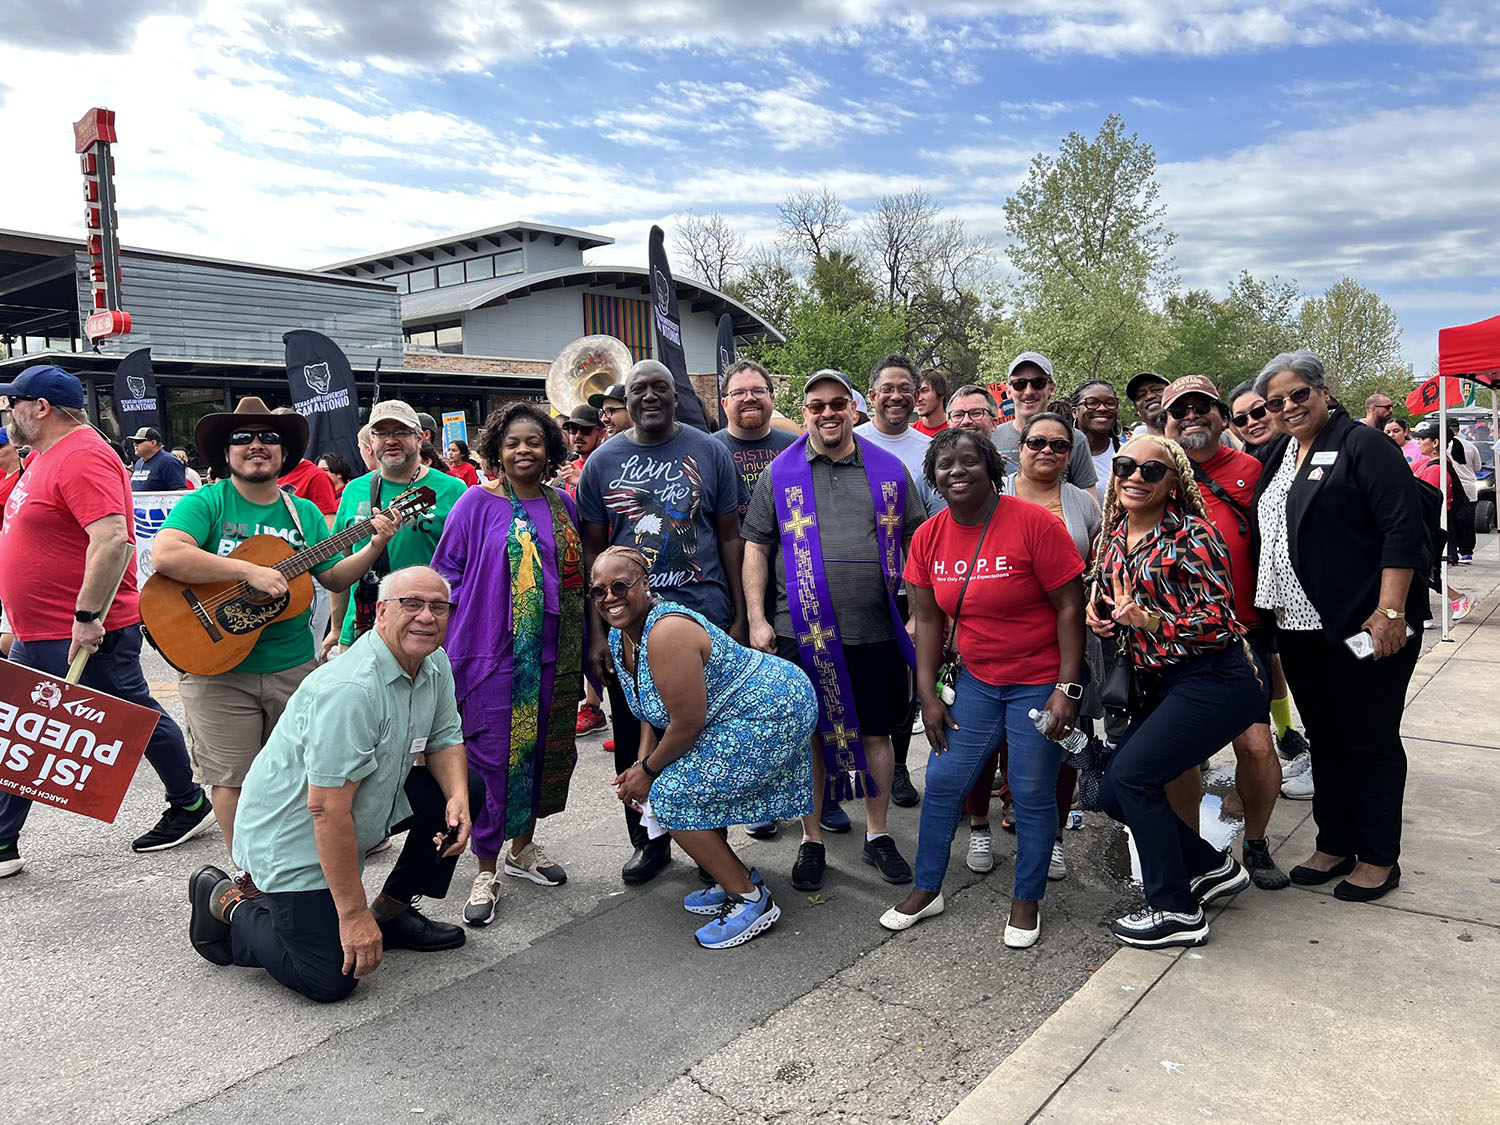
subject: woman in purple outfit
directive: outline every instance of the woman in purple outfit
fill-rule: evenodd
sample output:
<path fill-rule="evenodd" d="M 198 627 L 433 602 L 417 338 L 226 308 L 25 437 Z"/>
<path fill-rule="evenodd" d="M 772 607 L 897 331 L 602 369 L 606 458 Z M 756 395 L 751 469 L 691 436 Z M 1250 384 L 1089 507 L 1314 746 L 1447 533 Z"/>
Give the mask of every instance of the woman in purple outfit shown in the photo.
<path fill-rule="evenodd" d="M 577 510 L 571 497 L 542 483 L 554 476 L 568 452 L 561 431 L 542 407 L 514 402 L 489 416 L 476 447 L 491 481 L 471 489 L 458 500 L 447 519 L 431 565 L 453 584 L 454 609 L 445 646 L 452 665 L 470 764 L 486 780 L 486 805 L 474 815 L 472 845 L 480 867 L 464 915 L 472 926 L 491 923 L 497 907 L 496 874 L 502 852 L 504 873 L 546 886 L 558 886 L 567 880 L 563 868 L 548 858 L 533 839 L 536 820 L 563 810 L 576 757 L 576 710 L 582 692 L 585 616 Z"/>

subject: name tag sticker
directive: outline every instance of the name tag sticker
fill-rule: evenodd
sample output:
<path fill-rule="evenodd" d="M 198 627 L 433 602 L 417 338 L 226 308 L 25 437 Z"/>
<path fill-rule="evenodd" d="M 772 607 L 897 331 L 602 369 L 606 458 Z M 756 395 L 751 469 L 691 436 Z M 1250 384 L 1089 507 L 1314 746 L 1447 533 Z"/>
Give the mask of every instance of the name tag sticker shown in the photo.
<path fill-rule="evenodd" d="M 428 739 L 424 737 L 413 739 L 410 749 L 410 753 L 414 755 L 425 752 Z"/>
<path fill-rule="evenodd" d="M 1312 464 L 1315 466 L 1325 466 L 1334 464 L 1338 456 L 1338 451 L 1321 451 L 1312 454 Z"/>

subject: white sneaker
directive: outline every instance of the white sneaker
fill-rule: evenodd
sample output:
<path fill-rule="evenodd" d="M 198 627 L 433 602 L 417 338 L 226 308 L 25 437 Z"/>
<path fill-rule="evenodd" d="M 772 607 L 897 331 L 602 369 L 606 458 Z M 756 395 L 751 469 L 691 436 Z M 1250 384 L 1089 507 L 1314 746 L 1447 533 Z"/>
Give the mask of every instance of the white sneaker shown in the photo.
<path fill-rule="evenodd" d="M 1281 769 L 1282 777 L 1284 782 L 1296 777 L 1310 773 L 1310 753 L 1304 751 L 1289 761 L 1284 763 Z"/>
<path fill-rule="evenodd" d="M 19 874 L 25 866 L 25 860 L 17 853 L 11 858 L 0 860 L 0 878 L 10 877 Z"/>
<path fill-rule="evenodd" d="M 1472 609 L 1472 602 L 1467 594 L 1461 594 L 1458 598 L 1450 602 L 1450 606 L 1452 614 L 1452 620 L 1456 622 L 1468 616 Z"/>
<path fill-rule="evenodd" d="M 1297 800 L 1311 800 L 1314 794 L 1313 778 L 1311 772 L 1307 771 L 1299 774 L 1283 782 L 1281 789 L 1282 796 L 1288 799 Z"/>
<path fill-rule="evenodd" d="M 1065 879 L 1068 871 L 1060 842 L 1054 842 L 1048 867 L 1047 878 L 1054 881 Z"/>
<path fill-rule="evenodd" d="M 971 827 L 966 865 L 972 871 L 979 873 L 988 873 L 993 869 L 994 863 L 992 844 L 992 834 L 989 826 Z"/>
<path fill-rule="evenodd" d="M 497 877 L 495 873 L 481 870 L 475 878 L 468 901 L 463 912 L 465 923 L 474 926 L 485 926 L 493 921 L 497 910 L 498 900 L 496 883 Z"/>
<path fill-rule="evenodd" d="M 518 854 L 506 854 L 504 860 L 504 870 L 507 875 L 523 878 L 543 886 L 559 886 L 566 882 L 566 874 L 563 868 L 550 859 L 533 840 Z"/>

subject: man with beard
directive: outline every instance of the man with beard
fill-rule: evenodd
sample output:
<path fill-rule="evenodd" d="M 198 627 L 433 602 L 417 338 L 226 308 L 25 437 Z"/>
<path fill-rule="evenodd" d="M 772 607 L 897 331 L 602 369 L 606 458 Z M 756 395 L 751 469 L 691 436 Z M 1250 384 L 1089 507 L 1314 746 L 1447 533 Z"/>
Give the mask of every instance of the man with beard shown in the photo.
<path fill-rule="evenodd" d="M 611 544 L 640 550 L 650 563 L 649 583 L 654 594 L 698 612 L 743 643 L 746 637 L 744 592 L 741 583 L 743 551 L 738 510 L 739 480 L 726 447 L 708 434 L 676 421 L 677 391 L 670 371 L 659 361 L 643 360 L 631 367 L 622 391 L 632 427 L 610 439 L 591 456 L 580 478 L 577 493 L 583 544 L 583 573 L 592 574 L 594 560 Z M 637 760 L 641 726 L 624 699 L 608 649 L 608 628 L 595 607 L 589 657 L 594 675 L 605 683 L 610 698 L 616 771 L 622 773 Z M 622 880 L 633 885 L 650 881 L 670 862 L 670 836 L 650 840 L 639 811 L 626 805 L 625 816 L 634 852 L 622 869 Z"/>
<path fill-rule="evenodd" d="M 1111 463 L 1121 444 L 1118 434 L 1118 415 L 1119 399 L 1112 384 L 1104 380 L 1090 380 L 1079 387 L 1075 395 L 1074 410 L 1075 425 L 1085 436 L 1098 478 L 1095 491 L 1101 507 L 1105 499 L 1111 472 Z"/>
<path fill-rule="evenodd" d="M 1127 384 L 1126 396 L 1132 403 L 1140 420 L 1139 424 L 1132 430 L 1132 437 L 1148 433 L 1157 436 L 1165 436 L 1164 423 L 1165 415 L 1162 403 L 1163 392 L 1169 381 L 1162 376 L 1151 372 L 1142 372 L 1133 377 Z"/>
<path fill-rule="evenodd" d="M 136 459 L 131 472 L 131 491 L 183 491 L 189 489 L 183 464 L 174 456 L 163 449 L 162 436 L 158 430 L 143 426 L 126 440 L 133 442 Z"/>
<path fill-rule="evenodd" d="M 1274 631 L 1263 622 L 1253 603 L 1256 585 L 1255 527 L 1252 501 L 1262 470 L 1261 462 L 1221 441 L 1230 413 L 1213 381 L 1202 375 L 1186 375 L 1169 384 L 1161 398 L 1167 438 L 1178 442 L 1190 458 L 1209 521 L 1216 527 L 1229 552 L 1236 615 L 1247 630 L 1249 642 L 1260 661 L 1260 678 L 1265 690 L 1266 716 L 1236 737 L 1232 743 L 1236 758 L 1236 788 L 1245 812 L 1243 863 L 1257 887 L 1270 890 L 1286 888 L 1290 881 L 1271 858 L 1265 833 L 1283 780 L 1270 729 L 1271 679 L 1270 670 Z M 1201 772 L 1195 765 L 1167 787 L 1168 797 L 1179 815 L 1196 830 L 1201 794 Z"/>
<path fill-rule="evenodd" d="M 998 414 L 998 406 L 988 390 L 978 385 L 966 384 L 955 390 L 948 403 L 947 418 L 950 426 L 975 432 L 993 440 Z"/>
<path fill-rule="evenodd" d="M 1019 469 L 1020 432 L 1034 416 L 1048 410 L 1056 388 L 1052 364 L 1048 358 L 1036 352 L 1022 352 L 1011 362 L 1008 375 L 1011 398 L 1015 405 L 1015 419 L 996 427 L 992 440 L 1006 460 L 1008 473 Z M 1084 434 L 1075 427 L 1072 436 L 1073 446 L 1062 479 L 1080 488 L 1095 489 L 1098 479 L 1089 445 Z"/>
<path fill-rule="evenodd" d="M 770 375 L 762 365 L 752 360 L 739 360 L 726 370 L 721 405 L 727 426 L 711 435 L 728 449 L 740 479 L 739 516 L 743 520 L 756 483 L 765 469 L 778 454 L 796 440 L 796 434 L 772 426 L 774 394 Z"/>
<path fill-rule="evenodd" d="M 301 460 L 309 436 L 305 420 L 295 412 L 270 412 L 258 397 L 243 398 L 234 412 L 207 415 L 196 425 L 195 444 L 214 471 L 215 482 L 184 497 L 173 508 L 153 544 L 153 567 L 164 576 L 189 584 L 240 581 L 272 601 L 288 594 L 288 579 L 278 570 L 229 557 L 246 539 L 265 534 L 278 536 L 298 551 L 323 541 L 331 534 L 321 511 L 311 500 L 290 494 L 278 485 L 284 464 Z M 264 626 L 244 661 L 214 677 L 183 673 L 179 689 L 191 734 L 195 781 L 209 785 L 226 847 L 232 854 L 234 821 L 244 778 L 301 681 L 316 667 L 310 608 L 298 616 Z M 311 569 L 315 580 L 330 590 L 343 591 L 371 567 L 397 527 L 381 517 L 375 537 L 354 556 L 326 560 Z"/>
<path fill-rule="evenodd" d="M 577 482 L 590 454 L 605 440 L 607 436 L 598 409 L 585 403 L 575 407 L 569 417 L 560 424 L 567 440 L 578 455 L 575 459 L 562 466 L 555 483 L 567 490 L 570 495 L 576 494 Z"/>
<path fill-rule="evenodd" d="M 82 671 L 81 685 L 161 712 L 144 754 L 164 784 L 168 806 L 156 826 L 131 844 L 137 852 L 171 849 L 213 825 L 214 807 L 194 780 L 180 727 L 151 696 L 140 665 L 141 632 L 134 548 L 134 509 L 128 475 L 118 455 L 87 422 L 83 385 L 76 377 L 51 364 L 25 368 L 13 383 L 0 386 L 12 412 L 6 435 L 14 442 L 34 447 L 25 472 L 13 483 L 0 529 L 0 599 L 16 639 L 8 656 L 13 662 L 63 678 L 77 652 L 92 653 Z M 24 865 L 18 841 L 33 802 L 0 793 L 0 878 L 18 874 Z M 105 603 L 123 565 L 125 573 L 111 602 Z"/>
<path fill-rule="evenodd" d="M 605 440 L 629 428 L 630 423 L 626 406 L 626 389 L 624 383 L 610 385 L 602 394 L 589 395 L 588 404 L 598 410 L 605 433 Z"/>

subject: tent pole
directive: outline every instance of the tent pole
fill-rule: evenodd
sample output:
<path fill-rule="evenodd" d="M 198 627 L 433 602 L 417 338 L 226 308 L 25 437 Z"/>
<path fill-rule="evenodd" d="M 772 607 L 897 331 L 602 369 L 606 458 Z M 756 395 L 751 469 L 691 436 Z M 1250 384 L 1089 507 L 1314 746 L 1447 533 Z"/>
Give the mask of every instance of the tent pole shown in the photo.
<path fill-rule="evenodd" d="M 1440 489 L 1444 499 L 1440 514 L 1440 526 L 1445 533 L 1451 533 L 1448 499 L 1450 485 L 1448 466 L 1447 410 L 1446 395 L 1447 379 L 1439 377 L 1439 424 L 1438 447 L 1440 466 Z M 1441 640 L 1445 642 L 1452 640 L 1450 634 L 1452 609 L 1448 595 L 1449 585 L 1448 547 L 1445 543 L 1440 570 L 1441 597 Z"/>

